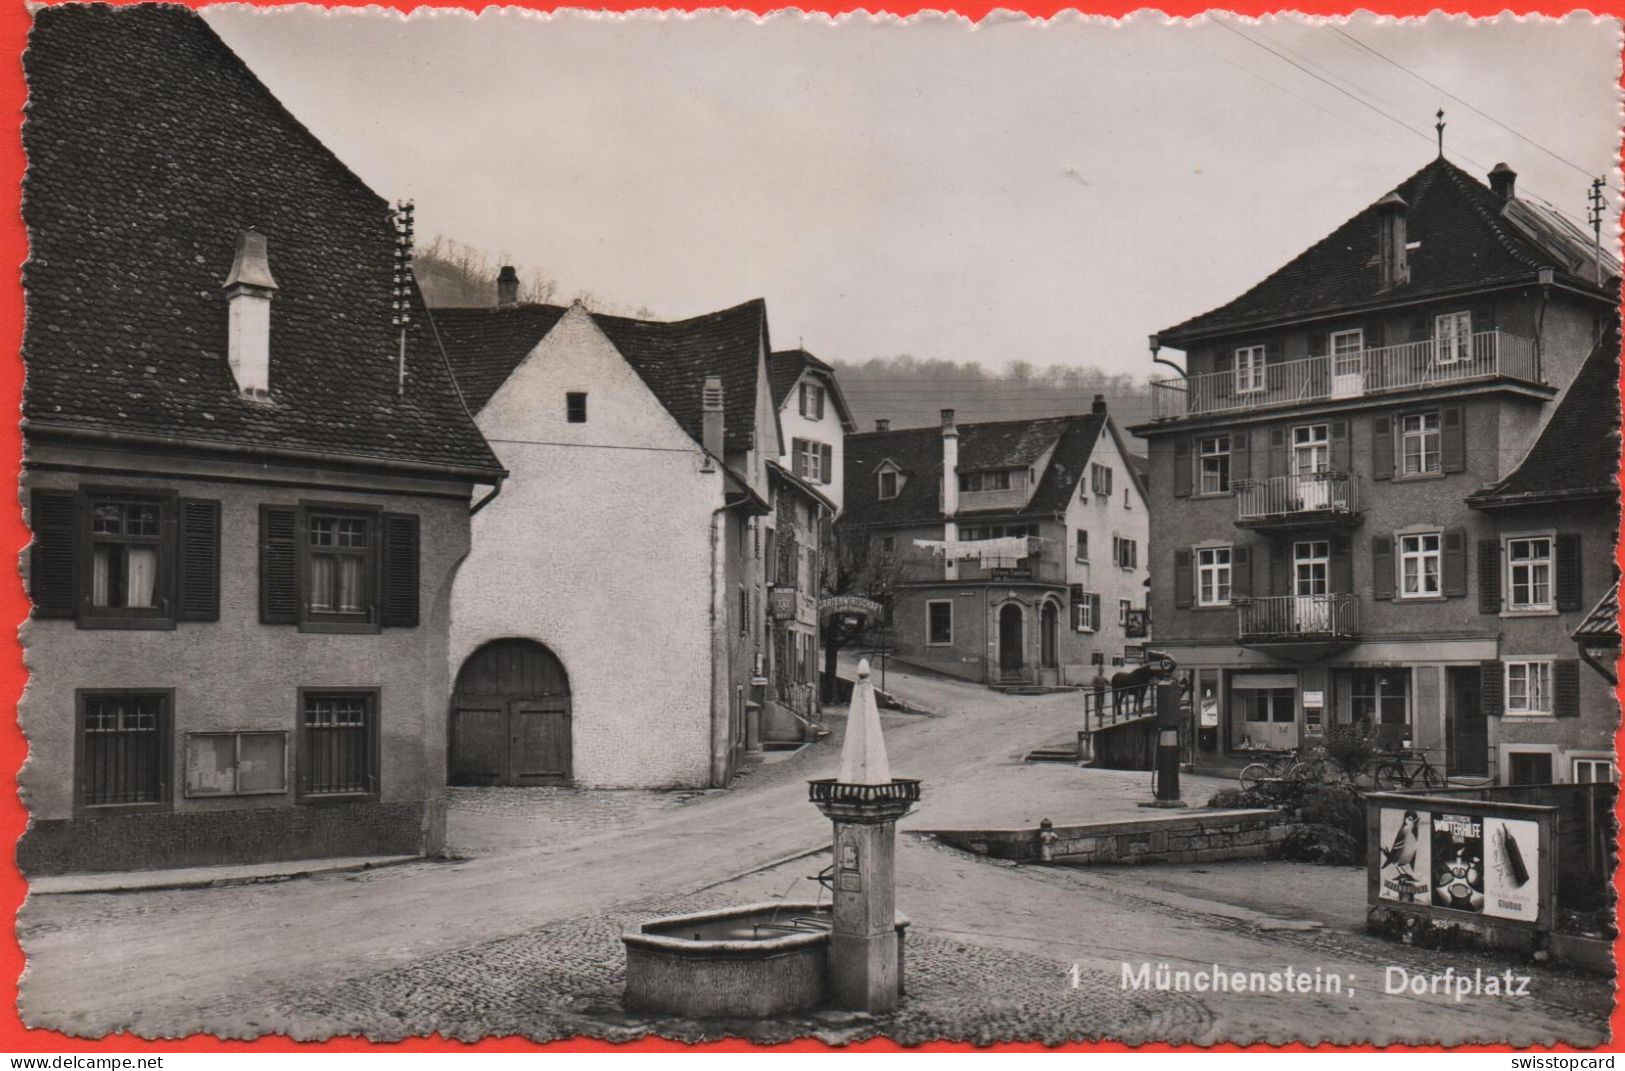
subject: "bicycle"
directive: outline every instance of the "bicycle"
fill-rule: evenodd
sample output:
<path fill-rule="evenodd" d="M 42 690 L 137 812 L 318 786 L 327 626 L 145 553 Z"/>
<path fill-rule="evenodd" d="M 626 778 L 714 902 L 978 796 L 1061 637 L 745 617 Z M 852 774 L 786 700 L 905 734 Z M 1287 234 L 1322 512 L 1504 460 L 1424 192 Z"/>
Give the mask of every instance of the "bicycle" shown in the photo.
<path fill-rule="evenodd" d="M 1238 776 L 1238 781 L 1242 790 L 1249 792 L 1256 791 L 1264 782 L 1286 780 L 1297 763 L 1297 751 L 1279 751 L 1271 754 L 1263 760 L 1250 763 L 1244 767 Z"/>
<path fill-rule="evenodd" d="M 1445 788 L 1447 781 L 1446 775 L 1430 762 L 1425 751 L 1417 749 L 1403 749 L 1393 753 L 1389 760 L 1378 765 L 1375 772 L 1375 783 L 1380 790 L 1409 789 L 1420 783 L 1423 787 L 1431 789 Z M 1406 761 L 1412 759 L 1416 760 L 1415 766 L 1407 766 Z"/>

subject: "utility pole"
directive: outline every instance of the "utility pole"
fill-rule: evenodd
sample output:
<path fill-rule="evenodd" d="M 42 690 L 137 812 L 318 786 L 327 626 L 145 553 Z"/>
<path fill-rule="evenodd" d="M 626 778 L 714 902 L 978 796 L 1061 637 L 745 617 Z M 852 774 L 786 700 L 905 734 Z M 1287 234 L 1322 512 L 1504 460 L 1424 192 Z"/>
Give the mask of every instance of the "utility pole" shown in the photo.
<path fill-rule="evenodd" d="M 411 321 L 412 266 L 414 229 L 414 203 L 409 200 L 397 203 L 392 222 L 395 233 L 392 298 L 392 324 L 399 329 L 398 350 L 398 371 L 397 394 L 404 395 L 406 368 L 406 349 L 408 329 Z"/>
<path fill-rule="evenodd" d="M 1592 227 L 1594 236 L 1595 283 L 1600 286 L 1603 281 L 1603 272 L 1600 249 L 1601 231 L 1605 208 L 1605 201 L 1603 192 L 1605 184 L 1603 178 L 1599 177 L 1591 183 L 1588 199 L 1588 221 Z"/>

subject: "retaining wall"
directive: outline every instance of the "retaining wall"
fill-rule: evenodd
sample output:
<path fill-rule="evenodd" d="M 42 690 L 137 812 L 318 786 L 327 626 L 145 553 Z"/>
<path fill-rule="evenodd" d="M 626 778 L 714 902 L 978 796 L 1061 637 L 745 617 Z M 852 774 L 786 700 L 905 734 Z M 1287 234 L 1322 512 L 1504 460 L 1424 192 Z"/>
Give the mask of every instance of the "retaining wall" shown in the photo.
<path fill-rule="evenodd" d="M 1117 822 L 1054 825 L 1053 863 L 1067 864 L 1123 863 L 1130 864 L 1209 861 L 1277 857 L 1290 825 L 1286 816 L 1274 810 L 1251 809 L 1230 811 L 1195 810 Z M 1039 828 L 924 831 L 957 848 L 990 857 L 1025 862 L 1041 861 Z"/>

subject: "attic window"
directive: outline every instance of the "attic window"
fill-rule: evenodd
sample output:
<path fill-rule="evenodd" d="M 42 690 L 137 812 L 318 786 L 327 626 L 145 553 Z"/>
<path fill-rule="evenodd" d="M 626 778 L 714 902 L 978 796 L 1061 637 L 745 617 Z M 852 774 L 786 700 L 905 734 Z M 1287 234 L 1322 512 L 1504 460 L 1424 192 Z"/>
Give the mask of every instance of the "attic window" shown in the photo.
<path fill-rule="evenodd" d="M 898 474 L 896 470 L 887 468 L 878 473 L 878 497 L 883 500 L 896 498 L 898 494 Z"/>
<path fill-rule="evenodd" d="M 587 423 L 587 394 L 583 392 L 566 392 L 567 423 Z"/>

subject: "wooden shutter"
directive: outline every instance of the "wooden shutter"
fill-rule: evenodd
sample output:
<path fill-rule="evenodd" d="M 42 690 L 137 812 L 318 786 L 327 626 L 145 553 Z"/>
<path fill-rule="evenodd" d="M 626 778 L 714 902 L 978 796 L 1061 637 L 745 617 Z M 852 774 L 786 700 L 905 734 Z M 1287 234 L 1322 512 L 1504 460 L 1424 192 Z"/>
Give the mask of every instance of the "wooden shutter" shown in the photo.
<path fill-rule="evenodd" d="M 1178 497 L 1186 497 L 1192 493 L 1193 477 L 1193 459 L 1192 438 L 1180 437 L 1174 441 L 1174 494 Z"/>
<path fill-rule="evenodd" d="M 1373 597 L 1378 599 L 1391 600 L 1395 597 L 1395 583 L 1393 541 L 1392 536 L 1374 536 L 1372 541 Z"/>
<path fill-rule="evenodd" d="M 1393 474 L 1394 459 L 1393 422 L 1391 416 L 1378 416 L 1373 419 L 1372 428 L 1372 479 L 1390 479 Z"/>
<path fill-rule="evenodd" d="M 1285 428 L 1272 428 L 1269 432 L 1268 473 L 1270 477 L 1287 476 L 1286 432 Z"/>
<path fill-rule="evenodd" d="M 1467 593 L 1467 569 L 1466 532 L 1460 527 L 1444 530 L 1442 537 L 1442 590 L 1445 597 L 1465 597 Z"/>
<path fill-rule="evenodd" d="M 1557 659 L 1552 662 L 1552 676 L 1554 707 L 1555 717 L 1578 717 L 1581 713 L 1579 669 L 1579 659 Z"/>
<path fill-rule="evenodd" d="M 1499 614 L 1502 608 L 1500 542 L 1495 539 L 1481 539 L 1478 543 L 1478 581 L 1481 613 Z"/>
<path fill-rule="evenodd" d="M 260 621 L 266 624 L 297 624 L 299 616 L 298 551 L 299 516 L 296 507 L 260 505 Z"/>
<path fill-rule="evenodd" d="M 820 475 L 819 482 L 826 484 L 832 483 L 832 444 L 820 444 L 819 448 L 820 454 Z"/>
<path fill-rule="evenodd" d="M 1293 565 L 1290 545 L 1275 541 L 1269 547 L 1268 570 L 1268 594 L 1276 596 L 1288 596 L 1294 594 Z"/>
<path fill-rule="evenodd" d="M 1187 548 L 1178 548 L 1174 554 L 1174 596 L 1175 606 L 1179 608 L 1188 608 L 1192 606 L 1194 585 L 1192 551 Z"/>
<path fill-rule="evenodd" d="M 183 498 L 178 503 L 179 522 L 177 619 L 183 621 L 219 621 L 221 503 L 217 500 Z"/>
<path fill-rule="evenodd" d="M 1351 546 L 1346 538 L 1339 537 L 1331 541 L 1328 574 L 1328 591 L 1332 594 L 1349 594 L 1353 592 L 1352 559 Z"/>
<path fill-rule="evenodd" d="M 1556 608 L 1560 611 L 1572 611 L 1584 609 L 1582 602 L 1581 536 L 1577 533 L 1562 533 L 1557 535 L 1555 542 L 1555 584 Z"/>
<path fill-rule="evenodd" d="M 1330 446 L 1330 465 L 1333 470 L 1343 473 L 1350 473 L 1351 466 L 1349 426 L 1347 421 L 1332 421 L 1329 426 Z"/>
<path fill-rule="evenodd" d="M 1090 624 L 1092 629 L 1100 632 L 1103 628 L 1101 605 L 1102 599 L 1100 593 L 1088 593 L 1087 597 L 1090 603 Z"/>
<path fill-rule="evenodd" d="M 1362 344 L 1365 349 L 1378 349 L 1384 347 L 1384 325 L 1382 321 L 1372 321 L 1362 325 Z"/>
<path fill-rule="evenodd" d="M 1409 322 L 1409 341 L 1414 342 L 1426 341 L 1433 338 L 1434 316 L 1424 313 L 1417 313 L 1412 316 Z"/>
<path fill-rule="evenodd" d="M 1504 712 L 1504 701 L 1503 697 L 1504 679 L 1503 664 L 1499 661 L 1482 661 L 1480 665 L 1480 684 L 1482 709 L 1485 716 L 1501 716 Z"/>
<path fill-rule="evenodd" d="M 1214 361 L 1217 389 L 1214 394 L 1219 397 L 1228 397 L 1234 392 L 1235 382 L 1234 370 L 1235 366 L 1235 359 L 1233 350 L 1226 349 L 1216 351 Z"/>
<path fill-rule="evenodd" d="M 803 382 L 798 385 L 798 410 L 801 416 L 808 417 L 808 384 Z"/>
<path fill-rule="evenodd" d="M 1329 333 L 1324 330 L 1308 332 L 1307 342 L 1308 354 L 1311 357 L 1324 357 L 1330 355 Z"/>
<path fill-rule="evenodd" d="M 78 558 L 76 547 L 78 506 L 77 492 L 36 489 L 31 492 L 29 521 L 33 532 L 29 571 L 29 593 L 34 605 L 33 616 L 37 618 L 71 618 L 75 616 L 79 585 Z"/>
<path fill-rule="evenodd" d="M 1463 406 L 1448 406 L 1441 410 L 1441 468 L 1446 473 L 1454 473 L 1466 471 L 1466 425 Z"/>
<path fill-rule="evenodd" d="M 1494 330 L 1496 325 L 1495 309 L 1493 305 L 1481 305 L 1469 309 L 1470 321 L 1470 331 L 1474 334 Z"/>
<path fill-rule="evenodd" d="M 1231 553 L 1231 599 L 1251 598 L 1253 593 L 1251 548 L 1247 546 L 1234 546 Z"/>
<path fill-rule="evenodd" d="M 823 420 L 825 413 L 826 391 L 820 386 L 814 395 L 815 407 L 814 419 L 819 420 Z"/>
<path fill-rule="evenodd" d="M 1232 431 L 1230 435 L 1231 462 L 1230 471 L 1232 484 L 1240 480 L 1247 480 L 1251 478 L 1250 444 L 1250 429 L 1244 427 Z"/>
<path fill-rule="evenodd" d="M 418 516 L 412 514 L 384 513 L 381 519 L 381 581 L 380 586 L 381 624 L 386 627 L 415 627 L 419 624 L 420 604 L 420 545 Z"/>

